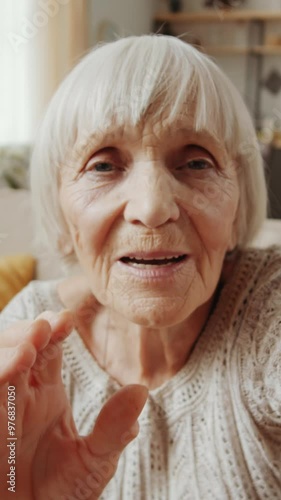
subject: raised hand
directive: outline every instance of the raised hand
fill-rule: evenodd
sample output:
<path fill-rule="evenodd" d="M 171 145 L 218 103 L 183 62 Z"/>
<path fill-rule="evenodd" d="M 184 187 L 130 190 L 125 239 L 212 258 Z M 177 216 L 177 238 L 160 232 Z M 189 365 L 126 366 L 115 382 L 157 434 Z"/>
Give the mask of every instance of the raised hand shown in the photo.
<path fill-rule="evenodd" d="M 1 432 L 0 455 L 0 498 L 4 500 L 14 498 L 22 500 L 73 500 L 78 498 L 77 489 L 87 491 L 88 499 L 97 499 L 116 471 L 119 457 L 125 447 L 138 433 L 137 419 L 145 403 L 147 396 L 147 389 L 139 385 L 126 386 L 113 396 L 103 407 L 97 419 L 92 433 L 85 437 L 79 436 L 72 416 L 72 410 L 66 396 L 61 377 L 62 347 L 61 342 L 71 331 L 73 327 L 71 312 L 66 310 L 59 314 L 48 312 L 42 314 L 34 321 L 20 321 L 0 334 L 0 426 Z M 16 484 L 13 488 L 13 478 Z"/>

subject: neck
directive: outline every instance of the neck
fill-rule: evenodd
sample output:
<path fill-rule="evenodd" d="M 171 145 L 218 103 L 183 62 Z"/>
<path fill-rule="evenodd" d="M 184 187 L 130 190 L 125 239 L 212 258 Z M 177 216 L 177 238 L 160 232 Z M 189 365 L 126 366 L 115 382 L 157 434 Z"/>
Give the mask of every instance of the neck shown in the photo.
<path fill-rule="evenodd" d="M 184 322 L 167 328 L 155 329 L 149 328 L 129 322 L 126 318 L 122 317 L 116 312 L 105 308 L 99 311 L 92 322 L 90 328 L 82 325 L 78 326 L 79 331 L 85 343 L 101 367 L 122 385 L 137 383 L 145 385 L 150 389 L 156 388 L 172 377 L 184 366 L 201 331 L 209 315 L 212 301 L 209 301 Z"/>
<path fill-rule="evenodd" d="M 102 306 L 98 304 L 89 289 L 83 288 L 83 279 L 75 277 L 60 283 L 58 290 L 60 297 L 65 306 L 75 312 L 74 316 L 77 330 L 86 345 L 100 366 L 110 375 L 122 385 L 137 383 L 145 385 L 150 389 L 158 387 L 173 376 L 184 366 L 205 323 L 210 313 L 214 300 L 213 298 L 201 306 L 190 316 L 181 323 L 166 328 L 154 329 L 136 324 L 129 321 L 117 312 Z M 69 290 L 81 291 L 74 296 L 69 294 Z M 73 279 L 77 280 L 74 287 Z M 69 280 L 73 280 L 70 286 Z M 79 302 L 76 300 L 79 295 Z"/>

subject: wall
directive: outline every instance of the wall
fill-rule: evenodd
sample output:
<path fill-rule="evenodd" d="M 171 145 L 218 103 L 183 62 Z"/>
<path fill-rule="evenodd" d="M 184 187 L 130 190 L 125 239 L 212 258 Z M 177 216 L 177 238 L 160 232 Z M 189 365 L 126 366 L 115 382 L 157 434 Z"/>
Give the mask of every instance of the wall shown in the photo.
<path fill-rule="evenodd" d="M 102 40 L 109 40 L 114 39 L 118 36 L 138 35 L 151 32 L 152 28 L 152 20 L 157 0 L 89 0 L 89 20 L 90 44 L 93 45 Z"/>

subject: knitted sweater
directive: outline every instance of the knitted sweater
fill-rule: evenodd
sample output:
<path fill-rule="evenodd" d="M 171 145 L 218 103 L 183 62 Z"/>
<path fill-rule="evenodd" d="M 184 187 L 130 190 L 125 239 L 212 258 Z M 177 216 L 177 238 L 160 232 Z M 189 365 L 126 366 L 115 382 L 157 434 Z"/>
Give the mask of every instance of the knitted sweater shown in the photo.
<path fill-rule="evenodd" d="M 250 249 L 242 251 L 231 279 L 222 289 L 214 310 L 197 341 L 187 363 L 175 376 L 158 388 L 150 391 L 149 399 L 139 419 L 140 434 L 126 449 L 120 460 L 117 472 L 100 498 L 110 500 L 226 500 L 281 499 L 281 249 L 273 247 L 265 250 Z M 79 433 L 85 435 L 90 432 L 101 406 L 120 386 L 101 369 L 85 346 L 77 331 L 73 330 L 64 343 L 62 376 L 66 391 L 72 406 L 74 419 Z M 19 319 L 34 318 L 44 310 L 60 311 L 63 307 L 56 290 L 58 281 L 33 281 L 13 299 L 0 315 L 0 331 Z"/>

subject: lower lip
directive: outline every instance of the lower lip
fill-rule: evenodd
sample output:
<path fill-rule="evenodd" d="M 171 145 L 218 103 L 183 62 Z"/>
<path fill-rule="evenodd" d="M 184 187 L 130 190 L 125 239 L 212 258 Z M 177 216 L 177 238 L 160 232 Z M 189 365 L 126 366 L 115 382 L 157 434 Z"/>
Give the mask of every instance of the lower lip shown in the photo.
<path fill-rule="evenodd" d="M 186 256 L 183 260 L 167 265 L 155 265 L 154 267 L 150 266 L 147 269 L 142 267 L 142 268 L 125 263 L 119 260 L 117 265 L 121 266 L 122 271 L 124 271 L 132 275 L 142 279 L 151 280 L 159 280 L 173 276 L 177 272 L 188 262 L 190 256 Z"/>

